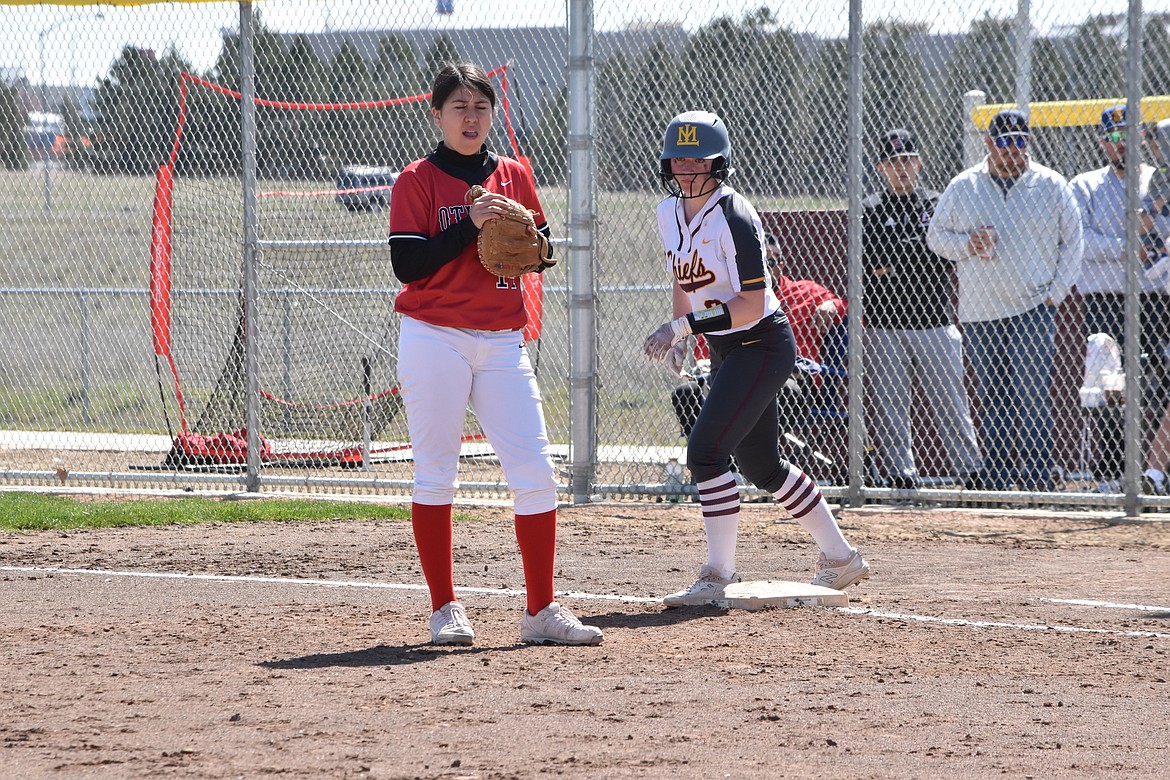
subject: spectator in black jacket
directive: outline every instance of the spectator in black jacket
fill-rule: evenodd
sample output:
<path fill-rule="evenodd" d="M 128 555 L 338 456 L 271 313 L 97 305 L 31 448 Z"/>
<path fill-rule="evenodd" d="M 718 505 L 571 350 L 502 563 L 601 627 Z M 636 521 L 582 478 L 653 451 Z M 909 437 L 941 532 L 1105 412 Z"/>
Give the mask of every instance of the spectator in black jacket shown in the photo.
<path fill-rule="evenodd" d="M 928 398 L 937 425 L 939 436 L 957 478 L 967 487 L 977 487 L 982 460 L 970 413 L 968 396 L 964 382 L 962 337 L 956 326 L 951 263 L 928 249 L 925 237 L 939 194 L 918 185 L 922 162 L 914 135 L 905 129 L 892 129 L 882 137 L 876 168 L 884 180 L 883 190 L 864 199 L 863 223 L 864 309 L 866 344 L 866 367 L 876 411 L 875 432 L 890 487 L 911 490 L 921 485 L 911 433 L 910 398 L 912 380 L 917 377 Z"/>

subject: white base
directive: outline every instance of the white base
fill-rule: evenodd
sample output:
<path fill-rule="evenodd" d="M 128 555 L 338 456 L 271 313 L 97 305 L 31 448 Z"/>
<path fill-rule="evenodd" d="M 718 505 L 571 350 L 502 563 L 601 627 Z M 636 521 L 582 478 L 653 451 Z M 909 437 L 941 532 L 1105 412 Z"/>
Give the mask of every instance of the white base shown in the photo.
<path fill-rule="evenodd" d="M 800 582 L 764 580 L 766 581 L 750 581 L 730 584 L 725 587 L 723 598 L 714 600 L 710 603 L 720 607 L 756 610 L 770 607 L 781 608 L 790 608 L 806 606 L 848 606 L 849 599 L 847 592 Z"/>

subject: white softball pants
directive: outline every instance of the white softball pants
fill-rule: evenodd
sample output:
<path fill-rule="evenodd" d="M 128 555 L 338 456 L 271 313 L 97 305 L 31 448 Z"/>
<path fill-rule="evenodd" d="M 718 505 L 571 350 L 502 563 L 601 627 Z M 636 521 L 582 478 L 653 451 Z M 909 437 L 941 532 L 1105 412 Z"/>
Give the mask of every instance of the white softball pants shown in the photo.
<path fill-rule="evenodd" d="M 539 389 L 520 331 L 484 331 L 436 326 L 403 316 L 399 339 L 398 378 L 405 407 L 415 463 L 413 502 L 438 506 L 452 503 L 458 484 L 459 455 L 467 407 L 472 409 L 502 465 L 506 479 L 514 495 L 515 513 L 524 515 L 548 512 L 556 507 L 556 482 Z"/>

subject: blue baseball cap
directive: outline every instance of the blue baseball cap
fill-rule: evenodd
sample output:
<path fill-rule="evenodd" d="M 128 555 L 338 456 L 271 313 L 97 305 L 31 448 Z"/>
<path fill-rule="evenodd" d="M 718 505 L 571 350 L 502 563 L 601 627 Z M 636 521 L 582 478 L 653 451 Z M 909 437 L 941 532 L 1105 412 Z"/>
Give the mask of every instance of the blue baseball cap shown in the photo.
<path fill-rule="evenodd" d="M 1023 112 L 1015 109 L 1009 109 L 998 112 L 991 120 L 988 129 L 988 135 L 992 138 L 1013 135 L 1031 135 L 1027 118 Z"/>
<path fill-rule="evenodd" d="M 1118 104 L 1105 109 L 1101 116 L 1101 127 L 1100 132 L 1103 134 L 1117 130 L 1127 128 L 1126 108 L 1126 104 Z"/>

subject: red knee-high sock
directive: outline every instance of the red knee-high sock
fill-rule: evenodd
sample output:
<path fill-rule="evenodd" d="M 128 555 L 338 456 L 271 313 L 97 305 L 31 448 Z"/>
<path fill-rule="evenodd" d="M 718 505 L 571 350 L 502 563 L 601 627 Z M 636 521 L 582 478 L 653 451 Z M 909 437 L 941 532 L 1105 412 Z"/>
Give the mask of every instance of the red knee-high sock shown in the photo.
<path fill-rule="evenodd" d="M 433 612 L 445 604 L 455 600 L 453 576 L 453 552 L 452 505 L 428 505 L 412 503 L 412 527 L 421 565 L 430 593 Z"/>
<path fill-rule="evenodd" d="M 527 611 L 534 615 L 554 601 L 554 578 L 556 535 L 556 509 L 542 513 L 525 515 L 516 514 L 515 528 L 522 559 L 527 593 Z"/>

